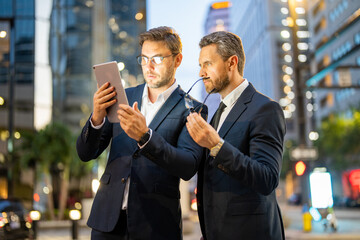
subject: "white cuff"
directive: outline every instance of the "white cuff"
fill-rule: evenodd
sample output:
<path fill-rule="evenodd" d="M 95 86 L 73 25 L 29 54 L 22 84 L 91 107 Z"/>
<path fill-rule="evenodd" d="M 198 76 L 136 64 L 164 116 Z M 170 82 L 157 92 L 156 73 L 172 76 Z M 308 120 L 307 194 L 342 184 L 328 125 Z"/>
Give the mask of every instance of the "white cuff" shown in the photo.
<path fill-rule="evenodd" d="M 95 127 L 91 119 L 92 115 L 90 117 L 90 123 L 92 127 L 92 128 L 97 129 L 99 129 L 104 125 L 105 121 L 105 117 L 103 120 L 101 124 L 96 126 Z"/>

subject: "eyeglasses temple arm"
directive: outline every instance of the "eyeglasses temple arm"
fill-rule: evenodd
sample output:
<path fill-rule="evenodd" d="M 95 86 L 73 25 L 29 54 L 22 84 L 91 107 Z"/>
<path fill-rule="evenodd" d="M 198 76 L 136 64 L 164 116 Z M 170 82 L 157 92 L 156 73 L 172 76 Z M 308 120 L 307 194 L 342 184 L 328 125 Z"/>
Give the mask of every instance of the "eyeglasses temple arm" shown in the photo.
<path fill-rule="evenodd" d="M 211 94 L 217 90 L 215 88 L 211 90 L 207 95 L 202 103 L 200 108 L 199 113 L 200 114 L 206 101 L 210 94 Z"/>
<path fill-rule="evenodd" d="M 192 85 L 188 91 L 185 93 L 188 94 L 189 93 L 196 83 L 200 81 L 201 80 L 203 80 L 203 78 L 199 78 L 201 79 L 196 80 Z"/>

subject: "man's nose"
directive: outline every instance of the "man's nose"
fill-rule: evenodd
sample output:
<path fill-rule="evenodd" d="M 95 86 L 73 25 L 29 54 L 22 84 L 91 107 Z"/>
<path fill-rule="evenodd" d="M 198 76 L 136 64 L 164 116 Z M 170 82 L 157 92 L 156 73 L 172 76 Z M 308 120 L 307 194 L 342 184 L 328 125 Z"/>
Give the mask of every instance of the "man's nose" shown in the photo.
<path fill-rule="evenodd" d="M 199 76 L 203 78 L 206 77 L 207 77 L 207 75 L 205 71 L 201 68 L 199 72 Z"/>
<path fill-rule="evenodd" d="M 155 65 L 156 64 L 152 61 L 154 60 L 149 60 L 144 66 L 145 68 L 154 69 Z"/>

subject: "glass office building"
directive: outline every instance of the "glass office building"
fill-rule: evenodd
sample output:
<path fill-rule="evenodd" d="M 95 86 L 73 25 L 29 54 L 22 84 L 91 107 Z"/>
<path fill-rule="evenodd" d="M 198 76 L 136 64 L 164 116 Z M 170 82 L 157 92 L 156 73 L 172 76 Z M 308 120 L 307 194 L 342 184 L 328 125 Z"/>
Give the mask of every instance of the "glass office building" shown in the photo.
<path fill-rule="evenodd" d="M 209 6 L 208 11 L 204 25 L 204 29 L 205 35 L 218 31 L 229 31 L 230 27 L 230 15 L 231 1 L 222 1 L 220 2 L 214 2 Z M 212 94 L 208 95 L 203 84 L 201 86 L 202 90 L 201 91 L 202 99 L 204 99 L 208 96 L 206 103 L 208 107 L 208 121 L 210 121 L 212 117 L 215 113 L 218 107 L 222 97 L 218 94 Z"/>
<path fill-rule="evenodd" d="M 1 0 L 0 3 L 0 174 L 0 197 L 7 197 L 7 178 L 8 173 L 7 169 L 11 164 L 11 156 L 7 153 L 12 153 L 14 148 L 14 142 L 21 137 L 20 132 L 23 129 L 32 129 L 34 125 L 34 91 L 35 59 L 35 5 L 33 0 L 14 1 L 8 0 Z"/>
<path fill-rule="evenodd" d="M 138 35 L 146 29 L 146 0 L 127 1 L 123 0 L 105 0 L 101 1 L 85 0 L 0 0 L 0 174 L 0 196 L 6 197 L 8 168 L 11 163 L 11 154 L 15 145 L 21 141 L 21 131 L 26 130 L 39 130 L 55 119 L 69 126 L 74 134 L 78 133 L 91 113 L 93 95 L 96 90 L 96 81 L 92 72 L 92 65 L 108 61 L 117 61 L 126 87 L 133 86 L 143 82 L 141 70 L 136 61 L 136 57 L 140 52 L 138 45 Z"/>
<path fill-rule="evenodd" d="M 333 114 L 340 114 L 347 118 L 352 118 L 352 108 L 358 108 L 360 105 L 360 96 L 359 92 L 360 80 L 359 76 L 360 68 L 360 1 L 340 0 L 324 1 L 326 0 L 319 0 L 315 1 L 309 1 L 309 29 L 311 33 L 311 46 L 314 57 L 311 60 L 311 76 L 306 83 L 308 87 L 312 87 L 313 91 L 309 96 L 312 101 L 312 105 L 309 105 L 308 114 L 314 114 L 316 120 L 315 125 L 319 126 L 322 120 Z"/>
<path fill-rule="evenodd" d="M 259 91 L 279 102 L 283 109 L 286 118 L 287 128 L 286 139 L 298 140 L 299 136 L 299 120 L 304 118 L 299 115 L 299 111 L 303 111 L 303 107 L 302 99 L 298 100 L 297 98 L 302 96 L 303 75 L 296 76 L 296 70 L 301 65 L 307 65 L 307 47 L 300 50 L 296 47 L 300 43 L 304 46 L 308 46 L 307 13 L 305 10 L 305 1 L 300 2 L 296 1 L 299 6 L 295 7 L 302 11 L 296 16 L 292 16 L 288 0 L 245 0 L 241 1 L 233 1 L 230 15 L 231 26 L 231 30 L 242 38 L 246 57 L 246 61 L 244 75 L 254 86 Z M 296 34 L 296 32 L 292 32 L 294 25 L 303 35 Z M 298 55 L 301 55 L 300 60 Z"/>
<path fill-rule="evenodd" d="M 96 89 L 96 83 L 92 71 L 92 65 L 109 61 L 117 61 L 126 87 L 136 85 L 143 82 L 141 71 L 136 61 L 136 56 L 139 55 L 138 35 L 146 29 L 145 15 L 146 13 L 145 0 L 129 1 L 91 1 L 87 0 L 79 1 L 58 1 L 54 1 L 51 23 L 51 65 L 53 74 L 54 90 L 54 108 L 53 115 L 55 119 L 59 119 L 76 129 L 84 124 L 92 110 L 92 96 Z"/>

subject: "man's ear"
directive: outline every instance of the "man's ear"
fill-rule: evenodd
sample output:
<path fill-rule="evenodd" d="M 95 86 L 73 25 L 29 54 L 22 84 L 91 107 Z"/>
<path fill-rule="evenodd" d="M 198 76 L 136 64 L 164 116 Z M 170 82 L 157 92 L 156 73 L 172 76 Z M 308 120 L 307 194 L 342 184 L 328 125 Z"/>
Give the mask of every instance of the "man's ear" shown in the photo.
<path fill-rule="evenodd" d="M 228 69 L 229 71 L 233 71 L 233 70 L 237 69 L 238 61 L 238 57 L 235 55 L 232 56 L 228 58 L 230 59 L 226 60 L 228 61 Z"/>
<path fill-rule="evenodd" d="M 178 53 L 175 57 L 175 68 L 178 68 L 180 65 L 182 61 L 183 56 L 182 53 Z"/>

